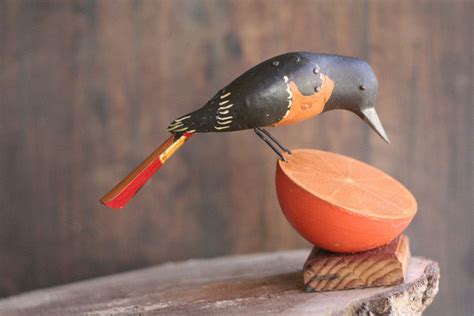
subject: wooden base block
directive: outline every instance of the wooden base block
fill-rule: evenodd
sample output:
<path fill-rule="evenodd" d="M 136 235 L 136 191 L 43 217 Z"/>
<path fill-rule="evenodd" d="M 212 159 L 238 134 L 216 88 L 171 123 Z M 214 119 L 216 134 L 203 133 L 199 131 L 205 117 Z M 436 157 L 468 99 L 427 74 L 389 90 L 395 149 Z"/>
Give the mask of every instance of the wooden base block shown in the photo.
<path fill-rule="evenodd" d="M 306 261 L 304 266 L 303 273 L 306 292 L 315 292 L 338 290 L 395 285 L 403 282 L 405 278 L 408 261 L 410 256 L 409 245 L 409 240 L 407 236 L 401 235 L 388 245 L 365 252 L 350 254 L 333 253 L 314 247 Z"/>

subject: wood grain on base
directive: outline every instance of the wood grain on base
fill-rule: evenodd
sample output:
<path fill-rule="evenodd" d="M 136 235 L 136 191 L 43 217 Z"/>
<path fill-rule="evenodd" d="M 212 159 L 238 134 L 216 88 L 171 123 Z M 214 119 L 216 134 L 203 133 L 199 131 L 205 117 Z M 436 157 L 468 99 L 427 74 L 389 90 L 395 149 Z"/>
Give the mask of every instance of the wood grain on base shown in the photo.
<path fill-rule="evenodd" d="M 310 254 L 304 266 L 304 277 L 305 291 L 309 292 L 316 291 L 326 291 L 371 287 L 395 285 L 403 283 L 407 265 L 410 256 L 409 245 L 409 240 L 407 236 L 401 235 L 389 244 L 385 246 L 372 250 L 364 252 L 352 254 L 346 254 L 334 253 L 319 249 L 315 247 Z"/>
<path fill-rule="evenodd" d="M 427 259 L 414 257 L 409 261 L 405 283 L 396 286 L 333 292 L 313 295 L 303 292 L 301 266 L 308 253 L 308 249 L 303 250 L 266 253 L 169 263 L 154 267 L 27 293 L 0 300 L 0 315 L 30 316 L 35 315 L 246 315 L 420 315 L 433 300 L 438 291 L 439 277 L 439 269 L 436 263 Z"/>

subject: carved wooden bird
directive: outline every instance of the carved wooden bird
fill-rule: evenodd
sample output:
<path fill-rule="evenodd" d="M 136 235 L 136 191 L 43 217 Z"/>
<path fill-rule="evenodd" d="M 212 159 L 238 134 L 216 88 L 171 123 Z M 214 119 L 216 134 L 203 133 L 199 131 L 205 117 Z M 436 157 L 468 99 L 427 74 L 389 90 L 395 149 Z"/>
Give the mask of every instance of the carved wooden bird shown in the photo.
<path fill-rule="evenodd" d="M 389 141 L 375 110 L 376 95 L 378 86 L 376 76 L 368 63 L 359 59 L 342 56 L 304 52 L 293 52 L 274 57 L 261 63 L 244 73 L 220 91 L 200 109 L 177 118 L 168 127 L 168 131 L 172 134 L 167 140 L 115 187 L 101 199 L 102 203 L 113 208 L 123 208 L 153 174 L 194 134 L 206 132 L 227 132 L 251 129 L 277 153 L 281 160 L 286 160 L 280 150 L 291 154 L 290 150 L 278 142 L 264 127 L 273 127 L 295 123 L 312 118 L 324 112 L 337 109 L 349 110 L 361 118 L 384 140 L 388 143 Z"/>

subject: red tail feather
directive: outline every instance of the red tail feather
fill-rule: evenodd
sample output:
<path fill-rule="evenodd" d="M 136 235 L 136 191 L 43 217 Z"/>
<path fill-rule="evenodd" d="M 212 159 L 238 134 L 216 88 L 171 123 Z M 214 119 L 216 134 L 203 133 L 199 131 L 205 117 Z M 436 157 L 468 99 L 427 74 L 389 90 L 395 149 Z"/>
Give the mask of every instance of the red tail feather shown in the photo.
<path fill-rule="evenodd" d="M 100 201 L 105 205 L 112 208 L 123 208 L 133 197 L 138 191 L 158 170 L 166 161 L 169 158 L 194 134 L 191 133 L 186 133 L 176 139 L 174 135 L 170 137 L 151 154 L 125 178 L 108 193 L 102 197 Z"/>

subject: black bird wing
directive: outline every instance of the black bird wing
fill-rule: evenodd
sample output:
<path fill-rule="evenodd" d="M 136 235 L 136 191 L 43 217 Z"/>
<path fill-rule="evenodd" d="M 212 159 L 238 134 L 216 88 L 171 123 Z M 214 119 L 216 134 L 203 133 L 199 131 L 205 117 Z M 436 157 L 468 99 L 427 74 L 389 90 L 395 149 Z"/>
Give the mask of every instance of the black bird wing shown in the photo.
<path fill-rule="evenodd" d="M 169 125 L 168 130 L 173 133 L 196 132 L 225 132 L 269 126 L 281 120 L 287 113 L 291 98 L 287 83 L 288 78 L 281 64 L 285 62 L 280 55 L 254 67 L 240 76 L 219 92 L 202 108 L 178 118 Z"/>

